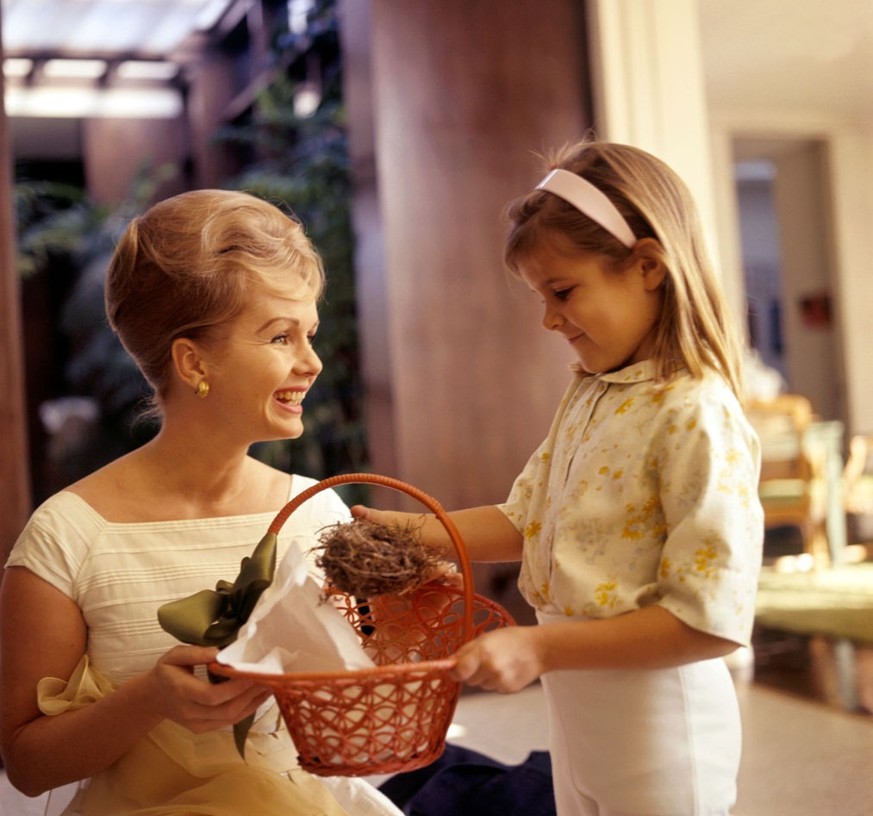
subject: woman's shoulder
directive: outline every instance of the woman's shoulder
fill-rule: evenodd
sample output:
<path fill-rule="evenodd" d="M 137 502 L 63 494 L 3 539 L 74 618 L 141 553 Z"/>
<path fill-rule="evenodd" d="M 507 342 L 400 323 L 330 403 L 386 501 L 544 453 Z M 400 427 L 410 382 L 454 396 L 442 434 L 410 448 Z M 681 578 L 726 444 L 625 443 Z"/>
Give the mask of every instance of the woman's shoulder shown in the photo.
<path fill-rule="evenodd" d="M 5 566 L 24 566 L 71 597 L 72 579 L 87 556 L 92 542 L 105 527 L 105 521 L 84 501 L 70 490 L 62 490 L 46 499 L 34 510 L 12 549 Z"/>
<path fill-rule="evenodd" d="M 96 528 L 105 525 L 105 520 L 79 494 L 68 488 L 64 488 L 41 502 L 33 511 L 28 522 L 28 527 L 52 528 Z"/>
<path fill-rule="evenodd" d="M 292 474 L 288 502 L 299 500 L 303 494 L 307 493 L 306 497 L 296 502 L 296 508 L 291 514 L 286 525 L 287 529 L 307 528 L 311 527 L 318 528 L 350 520 L 351 516 L 348 506 L 342 497 L 334 488 L 321 486 L 321 480 L 298 474 Z"/>

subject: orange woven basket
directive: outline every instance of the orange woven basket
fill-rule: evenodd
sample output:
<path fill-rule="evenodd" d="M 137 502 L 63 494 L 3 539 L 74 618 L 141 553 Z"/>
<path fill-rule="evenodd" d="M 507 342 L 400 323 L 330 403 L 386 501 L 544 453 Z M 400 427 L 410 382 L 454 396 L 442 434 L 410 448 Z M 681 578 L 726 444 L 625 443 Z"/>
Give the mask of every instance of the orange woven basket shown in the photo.
<path fill-rule="evenodd" d="M 457 649 L 471 638 L 491 629 L 515 624 L 508 612 L 495 602 L 474 593 L 472 573 L 465 545 L 453 522 L 436 500 L 411 485 L 382 475 L 358 473 L 327 478 L 300 493 L 278 513 L 267 532 L 277 533 L 293 511 L 316 493 L 341 484 L 359 482 L 376 484 L 409 494 L 427 507 L 441 522 L 451 538 L 464 579 L 462 590 L 432 582 L 404 595 L 386 595 L 360 601 L 340 591 L 331 596 L 361 638 L 362 645 L 376 664 L 374 668 L 328 672 L 271 674 L 237 670 L 218 662 L 209 667 L 220 676 L 249 678 L 271 688 L 297 750 L 301 767 L 318 776 L 357 776 L 409 771 L 432 763 L 444 752 L 446 735 L 461 691 L 461 684 L 450 677 Z"/>

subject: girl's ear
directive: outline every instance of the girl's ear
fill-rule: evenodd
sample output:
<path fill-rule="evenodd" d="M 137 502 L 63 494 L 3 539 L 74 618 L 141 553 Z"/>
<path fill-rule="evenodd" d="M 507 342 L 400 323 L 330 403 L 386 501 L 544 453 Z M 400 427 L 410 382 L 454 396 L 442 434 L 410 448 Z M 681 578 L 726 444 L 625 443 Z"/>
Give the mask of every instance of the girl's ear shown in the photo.
<path fill-rule="evenodd" d="M 207 378 L 207 367 L 199 346 L 194 341 L 183 337 L 175 340 L 171 347 L 171 356 L 175 372 L 181 382 L 195 390 L 199 382 Z"/>
<path fill-rule="evenodd" d="M 650 291 L 654 291 L 662 285 L 667 275 L 667 270 L 663 258 L 663 249 L 657 241 L 651 238 L 643 238 L 636 243 L 633 249 L 637 269 L 643 277 L 644 287 Z"/>

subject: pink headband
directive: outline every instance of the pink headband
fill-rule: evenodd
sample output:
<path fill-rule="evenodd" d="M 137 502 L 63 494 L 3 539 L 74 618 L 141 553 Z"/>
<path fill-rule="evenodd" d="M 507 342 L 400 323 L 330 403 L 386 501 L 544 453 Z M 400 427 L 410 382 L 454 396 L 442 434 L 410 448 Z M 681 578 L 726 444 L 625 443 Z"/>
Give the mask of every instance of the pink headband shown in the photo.
<path fill-rule="evenodd" d="M 600 190 L 581 176 L 563 169 L 554 169 L 537 185 L 537 189 L 550 192 L 565 200 L 582 213 L 605 229 L 627 247 L 631 248 L 636 243 L 636 239 L 627 222 L 609 198 Z"/>

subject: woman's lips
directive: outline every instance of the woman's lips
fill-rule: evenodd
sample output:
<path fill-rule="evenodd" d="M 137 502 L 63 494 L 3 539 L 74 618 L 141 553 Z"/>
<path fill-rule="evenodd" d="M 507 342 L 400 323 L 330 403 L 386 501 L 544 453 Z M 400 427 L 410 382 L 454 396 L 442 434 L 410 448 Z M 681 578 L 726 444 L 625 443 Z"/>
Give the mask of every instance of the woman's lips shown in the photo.
<path fill-rule="evenodd" d="M 285 407 L 298 411 L 302 411 L 302 402 L 306 394 L 306 390 L 286 389 L 275 392 L 276 400 Z"/>

